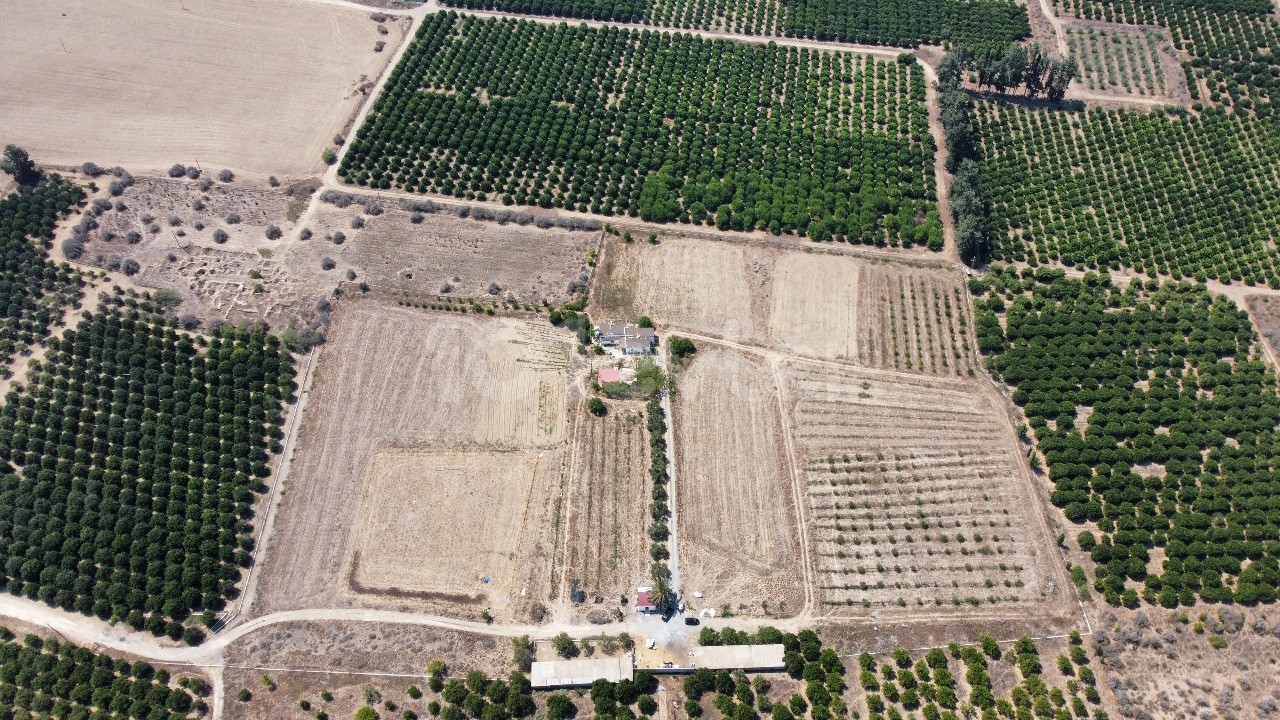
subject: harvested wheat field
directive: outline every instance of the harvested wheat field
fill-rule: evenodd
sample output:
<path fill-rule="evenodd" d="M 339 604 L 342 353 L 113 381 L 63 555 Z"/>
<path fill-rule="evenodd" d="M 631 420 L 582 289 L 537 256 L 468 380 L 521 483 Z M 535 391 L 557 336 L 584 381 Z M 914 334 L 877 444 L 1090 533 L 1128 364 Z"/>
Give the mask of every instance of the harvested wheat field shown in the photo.
<path fill-rule="evenodd" d="M 587 254 L 597 246 L 600 233 L 575 231 L 457 217 L 453 212 L 416 213 L 390 201 L 378 199 L 341 208 L 323 202 L 303 221 L 313 234 L 313 241 L 292 247 L 289 263 L 318 269 L 323 257 L 331 257 L 337 264 L 331 274 L 341 277 L 351 268 L 359 279 L 376 288 L 401 294 L 412 301 L 430 300 L 437 297 L 480 298 L 486 301 L 514 300 L 523 303 L 539 303 L 544 299 L 555 305 L 566 303 L 587 287 Z M 339 246 L 331 242 L 336 233 L 341 233 L 345 240 Z M 366 204 L 377 212 L 375 216 L 366 211 Z"/>
<path fill-rule="evenodd" d="M 208 172 L 224 166 L 261 174 L 296 175 L 320 169 L 322 152 L 336 133 L 342 132 L 365 96 L 362 87 L 378 78 L 408 27 L 387 20 L 388 35 L 380 35 L 369 13 L 299 0 L 207 0 L 185 3 L 151 0 L 107 4 L 90 0 L 51 0 L 37 3 L 5 1 L 0 26 L 0 47 L 5 48 L 6 62 L 0 65 L 0 85 L 12 94 L 0 107 L 0 126 L 6 129 L 6 140 L 24 146 L 39 162 L 76 166 L 85 161 L 159 171 L 176 162 L 201 165 Z M 387 51 L 373 51 L 379 41 L 387 43 Z"/>
<path fill-rule="evenodd" d="M 681 376 L 674 406 L 677 512 L 681 585 L 688 603 L 718 608 L 726 604 L 745 615 L 791 616 L 803 609 L 805 592 L 791 470 L 784 442 L 777 392 L 771 367 L 758 357 L 705 344 Z M 704 592 L 704 600 L 691 600 L 693 592 Z"/>
<path fill-rule="evenodd" d="M 901 610 L 903 614 L 1040 613 L 1071 601 L 1070 589 L 1051 541 L 1015 437 L 993 391 L 976 382 L 845 370 L 798 362 L 787 365 L 785 391 L 806 490 L 810 543 L 822 613 L 859 616 Z"/>
<path fill-rule="evenodd" d="M 631 318 L 646 314 L 666 330 L 690 332 L 807 357 L 891 366 L 895 359 L 906 369 L 942 374 L 966 372 L 974 363 L 963 299 L 960 273 L 948 268 L 900 266 L 844 254 L 837 249 L 670 238 L 657 245 L 623 242 L 615 238 L 607 241 L 597 290 L 595 314 L 601 317 Z M 885 334 L 903 348 L 883 348 Z M 893 330 L 882 329 L 896 322 Z"/>
<path fill-rule="evenodd" d="M 430 610 L 473 617 L 484 607 L 507 620 L 550 595 L 554 530 L 568 431 L 568 407 L 575 402 L 569 381 L 572 336 L 542 323 L 470 316 L 438 315 L 371 302 L 348 302 L 335 314 L 328 343 L 322 348 L 316 378 L 266 559 L 256 611 L 263 613 L 300 607 L 365 607 Z"/>
<path fill-rule="evenodd" d="M 644 403 L 612 400 L 604 417 L 585 417 L 579 424 L 575 446 L 575 464 L 567 527 L 565 582 L 567 592 L 578 590 L 590 599 L 600 598 L 612 601 L 629 592 L 649 575 L 647 526 L 649 522 L 648 508 L 650 500 L 649 455 Z"/>

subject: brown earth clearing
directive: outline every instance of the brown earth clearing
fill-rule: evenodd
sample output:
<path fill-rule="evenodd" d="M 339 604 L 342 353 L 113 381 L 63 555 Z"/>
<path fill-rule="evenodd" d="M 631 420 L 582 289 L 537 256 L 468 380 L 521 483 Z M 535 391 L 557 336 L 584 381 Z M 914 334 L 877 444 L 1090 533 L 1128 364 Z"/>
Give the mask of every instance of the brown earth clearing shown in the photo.
<path fill-rule="evenodd" d="M 968 613 L 1026 615 L 1073 607 L 1073 595 L 1049 536 L 1038 517 L 1027 468 L 1020 459 L 1016 438 L 998 405 L 999 397 L 976 381 L 865 373 L 798 362 L 787 365 L 785 393 L 807 494 L 809 531 L 822 614 L 853 616 L 954 616 Z"/>
<path fill-rule="evenodd" d="M 1244 298 L 1244 304 L 1250 315 L 1259 333 L 1264 339 L 1273 357 L 1280 352 L 1280 297 L 1260 295 L 1249 295 Z"/>
<path fill-rule="evenodd" d="M 109 4 L 87 0 L 57 0 L 39 3 L 6 2 L 0 40 L 7 57 L 0 70 L 0 85 L 14 94 L 0 105 L 0 126 L 7 130 L 6 141 L 24 146 L 39 162 L 68 166 L 88 161 L 159 171 L 176 162 L 199 165 L 210 174 L 223 166 L 258 174 L 301 175 L 322 168 L 321 153 L 336 133 L 342 132 L 365 97 L 362 89 L 382 72 L 394 52 L 374 52 L 377 41 L 395 49 L 407 29 L 406 21 L 389 19 L 379 25 L 364 11 L 296 0 L 210 0 L 185 4 L 148 0 Z"/>
<path fill-rule="evenodd" d="M 443 297 L 479 298 L 489 303 L 508 299 L 526 303 L 539 303 L 544 299 L 557 306 L 576 296 L 569 288 L 585 288 L 587 279 L 586 255 L 598 244 L 600 232 L 573 232 L 556 227 L 542 229 L 532 225 L 502 224 L 459 217 L 448 211 L 421 214 L 414 223 L 415 213 L 389 200 L 376 200 L 380 214 L 371 216 L 360 203 L 341 208 L 322 202 L 301 222 L 315 234 L 311 242 L 294 244 L 286 257 L 291 266 L 319 269 L 322 257 L 331 257 L 337 265 L 329 274 L 343 278 L 348 268 L 373 287 L 401 293 L 415 300 Z M 346 236 L 344 244 L 334 245 L 331 239 L 337 231 Z M 362 229 L 352 229 L 353 221 L 364 224 Z"/>
<path fill-rule="evenodd" d="M 679 390 L 673 402 L 675 445 L 679 567 L 685 603 L 695 607 L 728 608 L 744 615 L 792 616 L 801 611 L 805 601 L 804 575 L 793 490 L 774 376 L 769 364 L 756 356 L 706 344 L 679 377 Z M 694 599 L 694 592 L 703 592 L 703 599 Z"/>
<path fill-rule="evenodd" d="M 460 315 L 439 315 L 368 301 L 346 301 L 335 314 L 329 341 L 322 349 L 315 383 L 265 564 L 256 612 L 313 607 L 369 607 L 449 613 L 473 619 L 486 607 L 499 619 L 511 620 L 552 595 L 552 559 L 559 526 L 570 412 L 579 402 L 568 377 L 579 362 L 570 335 L 545 323 Z M 519 457 L 505 475 L 512 483 L 504 485 L 484 470 Z M 484 558 L 494 561 L 491 570 L 452 574 Z M 478 528 L 508 519 L 506 532 L 481 533 Z M 428 555 L 455 546 L 443 560 Z M 388 540 L 397 530 L 408 537 Z"/>
<path fill-rule="evenodd" d="M 650 493 L 648 435 L 646 430 L 644 404 L 637 401 L 609 401 L 607 414 L 602 417 L 586 417 L 578 425 L 567 526 L 565 577 L 566 592 L 581 591 L 587 600 L 581 609 L 597 617 L 606 610 L 617 606 L 620 598 L 630 599 L 631 592 L 649 576 L 648 535 Z"/>
<path fill-rule="evenodd" d="M 1280 658 L 1280 616 L 1273 607 L 1252 607 L 1200 605 L 1171 611 L 1155 607 L 1132 610 L 1108 608 L 1102 611 L 1089 645 L 1091 653 L 1097 653 L 1106 672 L 1121 716 L 1165 720 L 1203 718 L 1257 718 L 1274 716 L 1280 707 L 1280 686 L 1275 682 Z"/>
<path fill-rule="evenodd" d="M 607 239 L 597 289 L 593 296 L 594 317 L 628 319 L 647 314 L 663 329 L 692 332 L 804 356 L 943 375 L 966 374 L 977 365 L 960 272 L 939 266 L 890 263 L 847 255 L 828 248 L 723 242 L 671 237 L 654 244 Z"/>
<path fill-rule="evenodd" d="M 305 198 L 291 198 L 285 191 L 238 180 L 231 183 L 216 182 L 201 190 L 203 180 L 139 178 L 116 198 L 100 192 L 97 198 L 112 205 L 96 217 L 99 227 L 92 231 L 78 262 L 115 270 L 126 260 L 136 261 L 141 269 L 131 280 L 141 286 L 175 291 L 185 302 L 179 312 L 191 312 L 203 320 L 263 320 L 273 327 L 283 327 L 314 308 L 319 300 L 330 297 L 340 278 L 336 272 L 324 273 L 317 263 L 292 263 L 287 256 L 297 237 L 295 224 L 289 220 L 291 203 L 305 202 Z M 266 232 L 271 225 L 280 229 L 280 237 L 272 240 Z M 225 232 L 226 240 L 220 243 L 214 235 Z M 108 180 L 97 180 L 104 188 Z"/>

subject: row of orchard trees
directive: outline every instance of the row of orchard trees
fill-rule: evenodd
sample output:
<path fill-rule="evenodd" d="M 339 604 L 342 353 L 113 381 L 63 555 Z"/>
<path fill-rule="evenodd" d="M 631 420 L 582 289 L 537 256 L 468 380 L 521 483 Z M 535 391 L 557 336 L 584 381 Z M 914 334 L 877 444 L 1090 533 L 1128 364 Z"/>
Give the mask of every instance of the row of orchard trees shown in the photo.
<path fill-rule="evenodd" d="M 1078 68 L 1076 61 L 1069 56 L 1054 59 L 1042 53 L 1038 44 L 1025 45 L 1014 43 L 1006 46 L 986 45 L 975 51 L 959 48 L 949 54 L 950 67 L 958 67 L 975 73 L 979 89 L 989 88 L 999 93 L 1022 89 L 1029 97 L 1043 97 L 1052 101 L 1062 100 L 1070 83 L 1077 76 Z"/>

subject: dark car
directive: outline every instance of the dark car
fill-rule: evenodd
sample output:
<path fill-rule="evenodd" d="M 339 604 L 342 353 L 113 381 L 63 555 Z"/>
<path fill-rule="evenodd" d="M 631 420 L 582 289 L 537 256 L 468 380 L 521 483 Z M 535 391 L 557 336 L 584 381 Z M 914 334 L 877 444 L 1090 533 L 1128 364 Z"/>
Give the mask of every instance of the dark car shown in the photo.
<path fill-rule="evenodd" d="M 699 618 L 695 617 L 687 617 L 683 620 L 685 624 L 691 626 L 696 626 L 700 624 Z"/>

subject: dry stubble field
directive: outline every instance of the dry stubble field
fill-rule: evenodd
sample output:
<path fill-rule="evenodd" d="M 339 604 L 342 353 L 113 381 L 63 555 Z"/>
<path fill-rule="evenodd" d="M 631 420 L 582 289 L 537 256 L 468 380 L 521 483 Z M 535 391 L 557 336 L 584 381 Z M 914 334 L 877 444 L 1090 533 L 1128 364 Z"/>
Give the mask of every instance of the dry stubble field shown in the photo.
<path fill-rule="evenodd" d="M 671 331 L 688 331 L 801 356 L 940 375 L 967 375 L 977 367 L 976 348 L 967 314 L 961 272 L 946 267 L 919 267 L 854 257 L 824 248 L 753 244 L 669 237 L 656 246 L 639 242 L 628 244 L 610 237 L 605 250 L 596 295 L 596 316 L 628 319 L 646 314 Z"/>
<path fill-rule="evenodd" d="M 318 365 L 317 376 L 265 563 L 256 612 L 310 607 L 368 607 L 425 610 L 473 617 L 487 605 L 497 617 L 508 619 L 549 596 L 569 407 L 579 402 L 567 379 L 573 362 L 569 334 L 542 323 L 470 316 L 438 315 L 378 303 L 354 301 L 339 307 Z M 488 533 L 478 529 L 517 517 L 504 532 Z M 510 463 L 513 467 L 497 478 L 485 470 Z"/>
<path fill-rule="evenodd" d="M 673 406 L 675 438 L 677 513 L 681 586 L 688 603 L 718 608 L 727 604 L 736 612 L 757 616 L 767 614 L 789 616 L 802 610 L 805 596 L 798 523 L 774 377 L 769 364 L 755 355 L 705 344 L 681 375 Z M 691 600 L 693 592 L 704 592 L 703 600 Z"/>
<path fill-rule="evenodd" d="M 23 146 L 41 163 L 76 166 L 85 161 L 159 171 L 176 162 L 201 164 L 207 172 L 225 166 L 256 173 L 286 175 L 314 172 L 322 166 L 321 153 L 335 133 L 341 132 L 364 97 L 359 87 L 378 78 L 404 33 L 400 25 L 385 22 L 390 34 L 382 36 L 367 12 L 296 0 L 204 0 L 186 3 L 152 0 L 106 3 L 89 0 L 50 0 L 46 2 L 0 1 L 0 47 L 5 48 L 5 62 L 0 64 L 0 97 L 0 127 L 6 128 L 6 140 Z M 387 42 L 387 51 L 373 52 L 379 40 Z"/>

